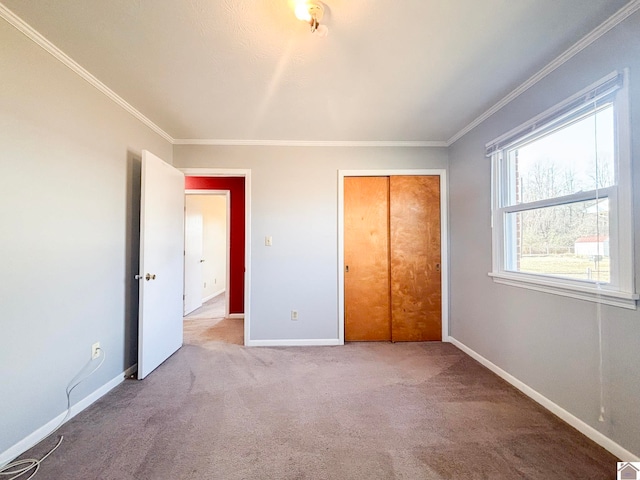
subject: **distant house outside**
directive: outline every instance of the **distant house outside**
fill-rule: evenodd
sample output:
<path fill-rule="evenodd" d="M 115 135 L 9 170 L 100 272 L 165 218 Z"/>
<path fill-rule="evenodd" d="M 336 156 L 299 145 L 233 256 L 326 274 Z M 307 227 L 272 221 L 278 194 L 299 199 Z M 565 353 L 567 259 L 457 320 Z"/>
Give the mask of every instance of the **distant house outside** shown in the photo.
<path fill-rule="evenodd" d="M 609 257 L 609 237 L 601 235 L 599 236 L 585 236 L 577 238 L 574 244 L 574 249 L 575 255 L 582 256 L 592 256 Z"/>

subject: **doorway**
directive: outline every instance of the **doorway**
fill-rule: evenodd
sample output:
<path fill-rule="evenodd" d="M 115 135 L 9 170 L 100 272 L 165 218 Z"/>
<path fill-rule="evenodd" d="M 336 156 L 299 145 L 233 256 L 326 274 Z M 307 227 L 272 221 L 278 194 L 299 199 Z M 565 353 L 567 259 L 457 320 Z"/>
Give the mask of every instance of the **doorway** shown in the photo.
<path fill-rule="evenodd" d="M 229 223 L 229 191 L 210 190 L 202 191 L 187 190 L 185 197 L 185 224 L 184 313 L 185 317 L 197 310 L 202 310 L 203 306 L 213 314 L 212 305 L 218 306 L 214 314 L 224 317 L 229 315 L 227 288 L 229 281 L 230 234 Z"/>
<path fill-rule="evenodd" d="M 185 197 L 185 255 L 184 300 L 185 311 L 184 322 L 184 340 L 186 344 L 205 346 L 211 342 L 244 345 L 243 318 L 230 318 L 228 286 L 230 275 L 230 200 L 231 192 L 227 190 L 187 190 Z"/>
<path fill-rule="evenodd" d="M 448 292 L 446 208 L 446 179 L 444 170 L 403 170 L 369 171 L 340 171 L 338 186 L 339 282 L 339 340 L 403 341 L 448 340 Z M 357 324 L 358 312 L 365 323 L 364 327 Z"/>
<path fill-rule="evenodd" d="M 251 264 L 250 260 L 251 244 L 250 240 L 251 190 L 251 171 L 246 169 L 186 168 L 180 169 L 185 175 L 185 192 L 200 194 L 212 191 L 229 191 L 228 206 L 229 256 L 227 265 L 228 273 L 225 302 L 227 306 L 225 320 L 232 319 L 240 320 L 234 325 L 241 325 L 242 337 L 240 343 L 248 346 L 252 344 L 250 336 L 250 294 Z"/>

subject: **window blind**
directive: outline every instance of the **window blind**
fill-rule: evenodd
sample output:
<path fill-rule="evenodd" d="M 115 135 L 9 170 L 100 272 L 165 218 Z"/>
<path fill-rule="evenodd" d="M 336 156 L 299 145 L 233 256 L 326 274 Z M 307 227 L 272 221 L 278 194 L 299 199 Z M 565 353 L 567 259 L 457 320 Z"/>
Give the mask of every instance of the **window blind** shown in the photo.
<path fill-rule="evenodd" d="M 590 104 L 597 105 L 598 101 L 603 99 L 623 86 L 624 75 L 622 73 L 614 72 L 594 85 L 580 92 L 566 101 L 539 115 L 526 123 L 521 125 L 490 142 L 486 144 L 486 156 L 489 157 L 498 151 L 503 149 L 526 137 L 534 134 L 542 129 Z"/>

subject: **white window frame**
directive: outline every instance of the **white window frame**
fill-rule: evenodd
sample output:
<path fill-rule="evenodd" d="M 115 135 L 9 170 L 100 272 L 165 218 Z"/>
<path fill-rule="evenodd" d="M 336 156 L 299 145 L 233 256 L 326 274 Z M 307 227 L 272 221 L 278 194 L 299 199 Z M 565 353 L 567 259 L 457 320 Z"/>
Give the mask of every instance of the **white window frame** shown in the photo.
<path fill-rule="evenodd" d="M 487 155 L 491 157 L 492 173 L 492 271 L 488 274 L 497 283 L 636 310 L 639 296 L 635 291 L 634 276 L 633 202 L 632 195 L 630 122 L 629 115 L 628 68 L 621 73 L 616 71 L 525 123 L 504 134 L 486 145 Z M 597 198 L 609 198 L 609 214 L 611 269 L 611 279 L 609 283 L 590 282 L 546 275 L 506 270 L 508 251 L 505 220 L 507 214 L 539 207 L 561 205 L 594 198 L 594 192 L 580 192 L 562 197 L 519 205 L 508 205 L 506 197 L 510 180 L 507 166 L 503 156 L 509 149 L 527 139 L 559 126 L 576 111 L 598 96 L 613 95 L 616 142 L 615 185 L 597 190 Z"/>

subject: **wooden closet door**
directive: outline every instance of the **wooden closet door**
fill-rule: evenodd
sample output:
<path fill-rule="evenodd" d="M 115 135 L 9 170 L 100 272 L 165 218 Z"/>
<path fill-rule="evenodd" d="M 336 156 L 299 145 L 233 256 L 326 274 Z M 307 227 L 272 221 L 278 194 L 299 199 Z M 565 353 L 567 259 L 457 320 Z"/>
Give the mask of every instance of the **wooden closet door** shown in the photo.
<path fill-rule="evenodd" d="M 345 316 L 345 341 L 391 341 L 389 249 L 389 177 L 344 177 L 344 200 Z"/>
<path fill-rule="evenodd" d="M 392 333 L 392 341 L 414 341 L 441 340 L 441 266 L 440 195 L 440 176 L 391 176 L 390 181 L 390 245 Z"/>

